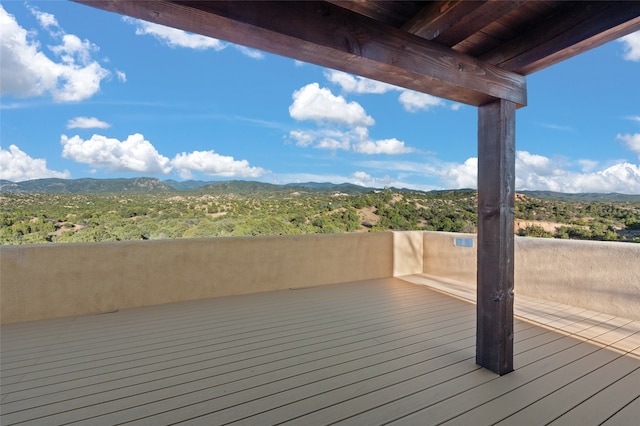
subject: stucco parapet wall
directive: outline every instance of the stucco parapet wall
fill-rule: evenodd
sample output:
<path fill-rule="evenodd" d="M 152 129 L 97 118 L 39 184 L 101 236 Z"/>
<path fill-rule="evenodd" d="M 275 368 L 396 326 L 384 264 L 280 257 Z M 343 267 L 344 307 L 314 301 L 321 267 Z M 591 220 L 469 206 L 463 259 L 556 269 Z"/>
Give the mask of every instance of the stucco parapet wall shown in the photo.
<path fill-rule="evenodd" d="M 567 304 L 613 315 L 640 320 L 640 244 L 612 242 L 565 240 L 515 236 L 515 294 Z M 455 280 L 475 286 L 477 281 L 477 243 L 475 234 L 466 234 L 439 232 L 425 232 L 423 273 Z M 472 246 L 456 245 L 456 240 L 471 239 Z"/>
<path fill-rule="evenodd" d="M 541 299 L 549 300 L 623 317 L 640 320 L 640 244 L 612 242 L 603 242 L 516 237 L 515 244 L 515 293 Z"/>
<path fill-rule="evenodd" d="M 6 323 L 105 312 L 127 308 L 206 298 L 388 277 L 394 272 L 393 232 L 378 233 L 169 240 L 155 241 L 14 246 L 0 247 L 0 321 Z"/>

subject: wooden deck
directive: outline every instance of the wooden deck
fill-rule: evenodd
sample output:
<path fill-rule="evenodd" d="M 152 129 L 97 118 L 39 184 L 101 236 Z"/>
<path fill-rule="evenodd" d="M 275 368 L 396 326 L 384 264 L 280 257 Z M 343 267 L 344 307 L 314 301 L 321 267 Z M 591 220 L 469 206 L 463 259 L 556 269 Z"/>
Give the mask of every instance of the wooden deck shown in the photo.
<path fill-rule="evenodd" d="M 387 424 L 503 424 L 632 425 L 640 419 L 640 322 L 516 296 L 515 372 L 500 377 L 475 365 L 475 306 L 462 298 L 472 296 L 466 287 L 420 275 L 172 304 L 97 315 L 15 324 L 1 327 L 1 424 L 56 424 L 76 423 L 91 425 L 132 423 L 155 425 L 182 422 L 207 425 L 233 423 L 256 425 L 287 423 L 305 425 L 340 423 L 358 425 Z M 440 287 L 437 291 L 408 281 Z M 458 293 L 456 298 L 440 290 Z"/>

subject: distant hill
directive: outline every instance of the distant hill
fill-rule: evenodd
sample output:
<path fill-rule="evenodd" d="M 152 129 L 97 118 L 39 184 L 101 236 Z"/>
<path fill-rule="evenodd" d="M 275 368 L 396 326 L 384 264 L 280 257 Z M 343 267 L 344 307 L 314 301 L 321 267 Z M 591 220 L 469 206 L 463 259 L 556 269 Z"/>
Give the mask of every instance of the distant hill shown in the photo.
<path fill-rule="evenodd" d="M 65 193 L 88 194 L 123 193 L 171 192 L 173 189 L 158 179 L 154 178 L 142 178 L 94 179 L 90 178 L 74 179 L 67 179 L 49 178 L 18 182 L 12 182 L 4 180 L 0 180 L 0 192 L 25 193 Z"/>
<path fill-rule="evenodd" d="M 330 191 L 333 192 L 338 192 L 350 195 L 355 195 L 367 193 L 374 189 L 374 188 L 365 187 L 349 183 L 335 184 L 328 182 L 321 183 L 311 182 L 304 183 L 294 183 L 286 184 L 285 187 L 292 188 L 302 188 L 309 190 L 320 192 Z"/>
<path fill-rule="evenodd" d="M 297 192 L 313 194 L 332 194 L 339 193 L 351 195 L 365 194 L 378 189 L 360 186 L 348 183 L 336 184 L 325 182 L 315 182 L 293 183 L 281 185 L 252 181 L 236 180 L 211 182 L 190 180 L 186 181 L 167 180 L 163 181 L 156 178 L 137 178 L 95 179 L 91 178 L 73 179 L 62 179 L 54 178 L 15 182 L 0 179 L 0 192 L 11 193 L 66 193 L 89 194 L 122 193 L 164 193 L 178 191 L 193 191 L 214 194 L 235 194 L 239 196 L 264 196 L 289 195 Z M 571 194 L 548 191 L 516 191 L 531 198 L 576 202 L 640 202 L 640 195 L 634 195 L 614 193 L 583 193 Z M 461 189 L 457 190 L 440 190 L 425 192 L 441 198 L 449 193 L 452 197 L 466 196 L 476 191 L 471 189 Z M 398 191 L 424 193 L 416 190 L 391 188 Z"/>
<path fill-rule="evenodd" d="M 0 192 L 11 193 L 62 193 L 85 194 L 126 193 L 162 193 L 176 191 L 191 191 L 204 192 L 212 194 L 233 194 L 245 196 L 250 195 L 283 195 L 301 192 L 318 194 L 327 193 L 343 193 L 351 195 L 367 193 L 373 189 L 346 183 L 340 184 L 307 182 L 309 183 L 279 185 L 253 181 L 236 180 L 211 182 L 188 180 L 190 181 L 161 180 L 154 178 L 144 178 L 94 179 L 90 178 L 74 179 L 68 179 L 49 178 L 18 182 L 0 180 Z"/>
<path fill-rule="evenodd" d="M 204 186 L 211 184 L 213 182 L 203 181 L 197 181 L 193 180 L 183 181 L 177 181 L 172 179 L 168 179 L 163 181 L 166 185 L 178 191 L 184 191 L 197 190 Z"/>
<path fill-rule="evenodd" d="M 364 194 L 371 191 L 373 189 L 346 183 L 341 184 L 325 183 L 315 183 L 311 182 L 280 185 L 251 181 L 244 181 L 235 180 L 231 181 L 227 181 L 211 183 L 200 188 L 199 191 L 214 194 L 227 194 L 231 193 L 244 196 L 250 195 L 257 196 L 284 195 L 290 195 L 296 193 L 331 194 L 340 193 L 351 195 Z"/>
<path fill-rule="evenodd" d="M 516 191 L 519 193 L 533 198 L 566 201 L 593 202 L 640 202 L 640 195 L 613 193 L 562 193 L 550 191 Z"/>

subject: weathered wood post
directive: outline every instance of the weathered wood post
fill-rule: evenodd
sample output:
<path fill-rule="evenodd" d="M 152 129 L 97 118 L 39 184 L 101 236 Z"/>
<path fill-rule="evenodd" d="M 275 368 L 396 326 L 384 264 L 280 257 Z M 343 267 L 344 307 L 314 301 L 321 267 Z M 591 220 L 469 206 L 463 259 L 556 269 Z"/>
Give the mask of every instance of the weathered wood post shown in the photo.
<path fill-rule="evenodd" d="M 501 375 L 511 372 L 513 368 L 514 239 L 515 167 L 515 103 L 504 100 L 498 100 L 479 107 L 478 114 L 478 230 L 477 297 L 476 363 Z"/>

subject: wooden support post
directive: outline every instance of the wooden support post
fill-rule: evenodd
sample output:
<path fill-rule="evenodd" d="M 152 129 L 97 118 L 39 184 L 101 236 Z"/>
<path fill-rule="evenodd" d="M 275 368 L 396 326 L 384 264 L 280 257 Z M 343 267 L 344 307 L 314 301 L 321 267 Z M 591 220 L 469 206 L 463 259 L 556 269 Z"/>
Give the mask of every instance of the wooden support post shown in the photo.
<path fill-rule="evenodd" d="M 500 375 L 513 371 L 513 324 L 514 250 L 515 158 L 515 103 L 504 100 L 498 100 L 479 107 L 478 114 L 478 239 L 476 363 Z"/>

